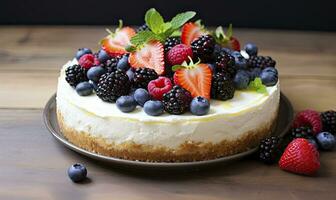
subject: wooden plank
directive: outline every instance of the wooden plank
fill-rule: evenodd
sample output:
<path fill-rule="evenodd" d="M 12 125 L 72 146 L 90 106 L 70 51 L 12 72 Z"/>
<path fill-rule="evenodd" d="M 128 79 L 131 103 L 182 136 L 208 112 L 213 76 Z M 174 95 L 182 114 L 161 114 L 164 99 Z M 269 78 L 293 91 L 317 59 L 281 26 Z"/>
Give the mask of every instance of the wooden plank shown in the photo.
<path fill-rule="evenodd" d="M 332 152 L 323 152 L 321 158 L 321 170 L 316 177 L 309 177 L 294 175 L 280 170 L 276 165 L 272 166 L 264 165 L 250 158 L 211 170 L 179 173 L 130 172 L 126 170 L 118 170 L 113 168 L 83 157 L 58 144 L 46 130 L 41 120 L 41 110 L 27 110 L 1 109 L 0 114 L 0 199 L 88 199 L 132 199 L 136 200 L 147 199 L 214 199 L 297 199 L 336 199 L 335 187 L 336 183 L 336 154 Z M 84 163 L 88 169 L 88 175 L 91 181 L 85 184 L 73 184 L 66 176 L 67 167 L 76 162 Z"/>

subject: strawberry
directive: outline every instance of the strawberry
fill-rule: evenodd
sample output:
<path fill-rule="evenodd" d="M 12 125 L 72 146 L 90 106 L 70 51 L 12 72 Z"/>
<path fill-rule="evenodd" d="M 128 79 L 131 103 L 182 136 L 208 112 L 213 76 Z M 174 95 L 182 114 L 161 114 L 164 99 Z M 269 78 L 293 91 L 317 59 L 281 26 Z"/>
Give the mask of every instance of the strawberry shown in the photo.
<path fill-rule="evenodd" d="M 192 60 L 188 66 L 184 63 L 180 66 L 176 67 L 178 68 L 175 72 L 174 76 L 174 80 L 175 84 L 179 85 L 190 92 L 192 96 L 193 97 L 202 96 L 208 99 L 209 101 L 210 97 L 211 82 L 212 76 L 212 72 L 210 68 L 207 64 L 198 63 L 194 64 Z"/>
<path fill-rule="evenodd" d="M 122 55 L 128 52 L 125 49 L 126 46 L 131 44 L 130 41 L 130 40 L 136 33 L 134 29 L 129 27 L 125 27 L 118 29 L 114 32 L 116 33 L 109 33 L 111 34 L 102 39 L 101 43 L 102 47 L 102 49 L 106 51 L 110 56 L 114 57 Z"/>
<path fill-rule="evenodd" d="M 236 51 L 240 51 L 240 44 L 237 38 L 236 38 L 232 36 L 229 38 L 228 44 L 227 42 L 227 47 Z"/>
<path fill-rule="evenodd" d="M 162 44 L 158 41 L 151 41 L 147 43 L 142 47 L 142 48 L 131 53 L 130 54 L 129 58 L 129 62 L 132 68 L 144 68 L 142 67 L 154 69 L 158 75 L 160 75 L 164 73 L 164 49 Z"/>
<path fill-rule="evenodd" d="M 203 30 L 202 26 L 198 24 L 193 22 L 189 22 L 189 23 L 184 24 L 182 28 L 181 35 L 181 41 L 182 43 L 190 46 L 191 42 L 195 39 L 201 36 L 202 35 L 206 34 L 206 31 Z"/>
<path fill-rule="evenodd" d="M 224 33 L 224 31 L 222 27 L 221 26 L 217 27 L 216 31 L 214 36 L 217 43 L 221 45 L 223 47 L 229 48 L 236 51 L 240 51 L 240 44 L 237 38 L 232 36 L 233 35 L 233 31 L 232 24 L 230 24 L 226 33 Z"/>
<path fill-rule="evenodd" d="M 297 138 L 292 141 L 287 147 L 284 152 L 279 161 L 279 167 L 283 170 L 298 174 L 311 175 L 315 174 L 318 170 L 320 168 L 319 153 L 313 144 L 312 144 L 307 140 L 303 138 Z"/>

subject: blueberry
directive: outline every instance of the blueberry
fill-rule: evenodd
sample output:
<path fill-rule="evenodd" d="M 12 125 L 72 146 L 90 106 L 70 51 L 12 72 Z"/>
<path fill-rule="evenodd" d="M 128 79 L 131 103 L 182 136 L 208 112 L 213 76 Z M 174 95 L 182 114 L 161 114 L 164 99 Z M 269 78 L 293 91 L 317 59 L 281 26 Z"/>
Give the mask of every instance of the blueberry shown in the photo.
<path fill-rule="evenodd" d="M 260 76 L 261 70 L 260 68 L 252 68 L 249 72 L 250 76 L 250 80 L 254 80 L 256 78 Z"/>
<path fill-rule="evenodd" d="M 134 110 L 135 110 L 136 106 L 136 102 L 133 97 L 134 96 L 122 96 L 117 99 L 116 104 L 119 110 L 121 110 L 121 111 L 126 113 L 131 112 Z"/>
<path fill-rule="evenodd" d="M 200 116 L 202 115 L 206 115 L 209 111 L 210 107 L 210 105 L 209 101 L 205 98 L 201 96 L 199 96 L 192 99 L 190 106 L 190 110 L 192 114 Z"/>
<path fill-rule="evenodd" d="M 75 89 L 77 93 L 81 96 L 87 96 L 92 94 L 93 92 L 93 87 L 91 83 L 87 82 L 82 82 L 78 84 Z"/>
<path fill-rule="evenodd" d="M 231 54 L 235 59 L 238 58 L 244 58 L 239 51 L 232 51 Z"/>
<path fill-rule="evenodd" d="M 315 139 L 313 138 L 309 138 L 308 140 L 312 145 L 313 143 L 313 145 L 317 150 L 319 148 L 317 143 Z"/>
<path fill-rule="evenodd" d="M 214 64 L 212 63 L 208 63 L 208 65 L 210 68 L 212 72 L 212 74 L 215 74 L 216 72 L 216 68 Z"/>
<path fill-rule="evenodd" d="M 226 53 L 230 54 L 234 51 L 230 50 L 232 49 L 226 48 L 225 47 L 221 49 L 222 52 L 226 52 Z"/>
<path fill-rule="evenodd" d="M 99 63 L 104 63 L 105 62 L 112 57 L 110 57 L 110 56 L 105 50 L 101 49 L 100 51 L 99 49 L 98 56 L 98 60 L 101 62 Z"/>
<path fill-rule="evenodd" d="M 93 87 L 94 91 L 97 91 L 98 87 L 98 84 L 94 82 L 90 81 L 89 80 L 90 83 Z"/>
<path fill-rule="evenodd" d="M 234 84 L 237 89 L 246 89 L 248 86 L 250 80 L 250 76 L 248 72 L 244 70 L 239 70 L 236 74 L 234 78 Z"/>
<path fill-rule="evenodd" d="M 149 95 L 148 91 L 142 88 L 138 88 L 140 89 L 135 90 L 134 94 L 134 98 L 137 103 L 141 106 L 145 106 L 143 105 L 150 99 L 150 95 Z"/>
<path fill-rule="evenodd" d="M 161 101 L 158 101 L 150 100 L 148 101 L 144 104 L 144 110 L 147 115 L 154 116 L 158 116 L 162 114 L 164 110 L 163 105 Z"/>
<path fill-rule="evenodd" d="M 75 56 L 77 60 L 79 60 L 81 56 L 85 55 L 86 54 L 92 54 L 92 51 L 90 49 L 86 48 L 79 48 L 81 49 L 77 49 L 79 50 L 77 51 Z"/>
<path fill-rule="evenodd" d="M 268 69 L 270 68 L 266 68 L 260 73 L 260 77 L 261 79 L 263 84 L 267 86 L 272 86 L 276 85 L 276 84 L 278 80 L 278 74 L 276 73 L 273 72 L 275 71 Z"/>
<path fill-rule="evenodd" d="M 123 70 L 123 71 L 127 71 L 130 67 L 128 60 L 128 56 L 127 54 L 125 55 L 119 60 L 117 64 L 117 68 Z"/>
<path fill-rule="evenodd" d="M 262 70 L 266 72 L 271 72 L 275 74 L 278 74 L 278 72 L 276 68 L 272 67 L 268 67 Z"/>
<path fill-rule="evenodd" d="M 250 56 L 257 56 L 258 52 L 258 48 L 255 44 L 251 43 L 247 43 L 244 48 L 245 50 L 249 55 Z"/>
<path fill-rule="evenodd" d="M 98 82 L 100 77 L 105 73 L 106 73 L 106 71 L 103 67 L 99 66 L 95 66 L 93 67 L 92 67 L 88 70 L 87 75 L 88 79 L 96 83 Z"/>
<path fill-rule="evenodd" d="M 126 73 L 130 81 L 133 81 L 134 76 L 134 72 L 132 68 L 128 69 Z"/>
<path fill-rule="evenodd" d="M 77 163 L 69 167 L 68 171 L 67 172 L 70 179 L 74 182 L 80 182 L 85 180 L 87 176 L 87 170 L 85 166 L 81 164 Z"/>
<path fill-rule="evenodd" d="M 236 57 L 235 60 L 235 65 L 236 69 L 246 69 L 247 67 L 247 60 L 243 57 Z"/>
<path fill-rule="evenodd" d="M 318 134 L 317 134 L 316 138 L 317 142 L 321 148 L 321 149 L 326 150 L 330 150 L 334 148 L 336 144 L 336 141 L 335 136 L 328 132 L 322 132 Z"/>

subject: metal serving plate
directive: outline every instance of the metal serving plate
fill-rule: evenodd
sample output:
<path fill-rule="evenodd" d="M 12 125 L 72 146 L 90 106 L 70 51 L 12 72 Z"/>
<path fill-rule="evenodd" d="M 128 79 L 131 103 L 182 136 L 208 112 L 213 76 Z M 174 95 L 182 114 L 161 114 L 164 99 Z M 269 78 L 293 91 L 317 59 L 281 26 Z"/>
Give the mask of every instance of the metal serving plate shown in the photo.
<path fill-rule="evenodd" d="M 167 170 L 175 169 L 192 169 L 190 168 L 199 169 L 205 167 L 213 166 L 219 164 L 228 163 L 242 158 L 252 154 L 257 151 L 257 147 L 244 152 L 233 155 L 210 160 L 203 161 L 185 162 L 176 163 L 160 162 L 148 162 L 127 160 L 114 157 L 110 157 L 101 155 L 88 151 L 77 146 L 68 141 L 62 134 L 59 129 L 57 121 L 56 112 L 56 94 L 49 99 L 44 109 L 43 116 L 44 122 L 47 128 L 50 132 L 57 140 L 70 149 L 75 151 L 83 155 L 91 158 L 105 163 L 115 167 L 130 168 L 143 170 L 146 169 Z M 291 104 L 289 100 L 281 93 L 280 102 L 280 106 L 277 123 L 272 135 L 282 136 L 286 134 L 290 127 L 291 122 L 293 118 L 293 109 Z"/>

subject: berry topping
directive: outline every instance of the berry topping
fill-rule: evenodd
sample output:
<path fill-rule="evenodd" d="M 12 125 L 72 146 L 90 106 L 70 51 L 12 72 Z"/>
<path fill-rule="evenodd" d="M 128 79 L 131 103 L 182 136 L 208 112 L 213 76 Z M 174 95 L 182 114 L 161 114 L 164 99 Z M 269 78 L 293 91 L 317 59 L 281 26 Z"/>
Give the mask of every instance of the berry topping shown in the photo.
<path fill-rule="evenodd" d="M 119 110 L 125 113 L 128 113 L 133 111 L 134 110 L 135 110 L 137 104 L 134 98 L 132 97 L 134 96 L 122 96 L 118 98 L 116 102 L 116 106 L 117 106 Z"/>
<path fill-rule="evenodd" d="M 206 33 L 200 25 L 192 22 L 190 22 L 185 24 L 184 24 L 182 28 L 181 35 L 181 41 L 183 44 L 190 45 L 194 40 L 202 35 L 206 34 Z"/>
<path fill-rule="evenodd" d="M 233 80 L 235 87 L 235 88 L 240 90 L 245 89 L 248 87 L 250 80 L 250 76 L 248 72 L 244 70 L 239 70 L 236 74 Z"/>
<path fill-rule="evenodd" d="M 97 96 L 101 99 L 106 102 L 114 102 L 116 101 L 118 97 L 129 94 L 131 86 L 129 79 L 125 72 L 121 70 L 117 70 L 110 73 L 103 74 L 99 80 L 97 91 Z"/>
<path fill-rule="evenodd" d="M 163 95 L 163 99 L 162 101 L 164 106 L 164 110 L 169 113 L 177 115 L 185 113 L 189 108 L 192 98 L 190 92 L 179 86 L 175 85 L 171 90 Z"/>
<path fill-rule="evenodd" d="M 164 51 L 165 53 L 169 51 L 170 49 L 179 44 L 181 44 L 181 40 L 180 37 L 170 37 L 166 39 L 164 45 Z"/>
<path fill-rule="evenodd" d="M 134 29 L 129 27 L 124 27 L 122 28 L 118 28 L 113 34 L 111 31 L 110 35 L 109 35 L 102 39 L 101 43 L 102 45 L 102 49 L 106 51 L 109 55 L 113 57 L 122 55 L 126 53 L 125 47 L 131 44 L 130 41 L 131 37 L 132 37 L 136 34 Z"/>
<path fill-rule="evenodd" d="M 90 49 L 86 48 L 79 48 L 81 49 L 77 49 L 79 50 L 77 51 L 75 56 L 77 60 L 81 59 L 79 58 L 86 54 L 92 54 L 92 51 Z"/>
<path fill-rule="evenodd" d="M 160 75 L 164 73 L 164 57 L 163 46 L 160 42 L 156 41 L 151 41 L 143 46 L 142 48 L 134 52 L 130 53 L 129 60 L 130 65 L 134 68 L 144 68 L 142 67 L 154 69 L 158 75 Z"/>
<path fill-rule="evenodd" d="M 85 166 L 81 164 L 77 163 L 69 167 L 68 171 L 67 172 L 69 177 L 72 181 L 77 183 L 78 182 L 84 181 L 86 179 L 87 175 L 87 170 Z"/>
<path fill-rule="evenodd" d="M 121 70 L 126 71 L 130 68 L 130 66 L 128 62 L 129 55 L 127 54 L 125 54 L 118 62 L 116 67 Z"/>
<path fill-rule="evenodd" d="M 154 116 L 158 116 L 162 114 L 163 114 L 164 110 L 164 107 L 161 101 L 156 101 L 151 100 L 147 101 L 144 105 L 144 110 L 147 115 Z"/>
<path fill-rule="evenodd" d="M 336 111 L 330 110 L 329 111 L 323 112 L 321 113 L 321 117 L 323 125 L 323 130 L 329 132 L 333 134 L 336 134 Z"/>
<path fill-rule="evenodd" d="M 97 57 L 100 63 L 104 63 L 105 62 L 112 57 L 110 57 L 110 56 L 105 50 L 101 49 L 102 50 L 99 50 Z"/>
<path fill-rule="evenodd" d="M 278 81 L 278 74 L 277 70 L 273 67 L 268 67 L 264 69 L 263 69 L 259 75 L 261 79 L 263 84 L 267 86 L 272 86 L 276 85 L 276 84 Z"/>
<path fill-rule="evenodd" d="M 252 68 L 249 70 L 250 80 L 254 80 L 256 78 L 260 77 L 260 74 L 262 70 L 259 68 Z"/>
<path fill-rule="evenodd" d="M 109 59 L 104 63 L 102 65 L 108 72 L 112 72 L 116 70 L 117 69 L 117 65 L 120 59 L 120 57 L 113 57 Z"/>
<path fill-rule="evenodd" d="M 194 64 L 191 60 L 189 64 L 189 65 L 184 64 L 180 66 L 177 65 L 177 69 L 175 72 L 174 76 L 174 80 L 175 84 L 179 85 L 187 90 L 191 93 L 192 97 L 202 96 L 208 99 L 210 99 L 210 92 L 211 86 L 212 72 L 210 68 L 207 64 L 197 63 Z"/>
<path fill-rule="evenodd" d="M 214 50 L 215 42 L 214 38 L 210 35 L 203 35 L 191 42 L 191 47 L 193 51 L 194 58 L 198 58 L 201 59 L 202 62 L 206 62 L 211 61 L 213 54 Z"/>
<path fill-rule="evenodd" d="M 261 69 L 268 67 L 275 67 L 276 63 L 271 57 L 267 56 L 252 56 L 248 59 L 247 63 L 250 68 L 256 68 L 254 67 L 263 68 Z"/>
<path fill-rule="evenodd" d="M 322 128 L 322 124 L 321 119 L 319 113 L 313 110 L 308 110 L 310 109 L 299 112 L 298 114 L 297 114 L 293 123 L 293 127 L 296 128 L 303 126 L 307 126 L 311 127 L 313 131 L 313 135 L 315 135 L 320 132 L 321 132 Z"/>
<path fill-rule="evenodd" d="M 178 65 L 183 63 L 183 62 L 188 60 L 188 57 L 192 58 L 193 57 L 193 53 L 192 48 L 184 44 L 178 44 L 169 50 L 166 55 L 167 61 L 169 64 L 174 65 Z"/>
<path fill-rule="evenodd" d="M 169 92 L 172 88 L 172 84 L 170 79 L 165 77 L 160 76 L 160 77 L 156 79 L 149 82 L 148 85 L 148 91 L 151 97 L 152 97 L 157 100 L 162 100 L 163 94 Z"/>
<path fill-rule="evenodd" d="M 77 93 L 81 96 L 87 96 L 92 94 L 93 92 L 93 85 L 91 83 L 84 81 L 86 82 L 82 82 L 78 84 L 77 83 L 76 89 L 75 87 Z"/>
<path fill-rule="evenodd" d="M 281 155 L 281 145 L 280 140 L 279 138 L 275 136 L 272 136 L 261 140 L 259 147 L 259 159 L 262 161 L 267 164 L 272 164 L 278 161 Z"/>
<path fill-rule="evenodd" d="M 311 143 L 307 140 L 302 138 L 298 138 L 294 140 L 288 145 L 280 159 L 279 163 L 279 167 L 283 170 L 298 174 L 311 175 L 315 174 L 318 170 L 320 168 L 319 153 L 312 143 L 311 145 Z"/>
<path fill-rule="evenodd" d="M 201 96 L 199 96 L 192 99 L 190 106 L 190 110 L 193 115 L 197 115 L 200 116 L 205 115 L 209 112 L 210 108 L 210 104 L 209 100 Z"/>
<path fill-rule="evenodd" d="M 212 79 L 211 90 L 211 97 L 215 99 L 223 100 L 224 101 L 230 99 L 232 99 L 234 95 L 235 89 L 234 85 L 232 81 L 229 76 L 221 72 L 217 72 L 219 73 L 214 74 Z"/>
<path fill-rule="evenodd" d="M 317 133 L 316 138 L 317 142 L 321 148 L 321 149 L 326 150 L 332 150 L 336 145 L 336 140 L 335 136 L 328 132 L 322 132 L 318 134 Z"/>
<path fill-rule="evenodd" d="M 147 88 L 148 84 L 151 80 L 154 80 L 158 78 L 158 76 L 154 69 L 146 68 L 137 68 L 134 73 L 133 82 L 133 86 L 134 84 L 135 88 Z"/>
<path fill-rule="evenodd" d="M 79 65 L 72 65 L 74 66 L 70 66 L 65 70 L 66 78 L 65 76 L 66 81 L 71 85 L 69 86 L 76 87 L 77 84 L 81 82 L 87 81 L 86 72 L 86 70 Z"/>
<path fill-rule="evenodd" d="M 103 67 L 99 66 L 94 66 L 96 67 L 92 67 L 88 70 L 87 75 L 88 79 L 96 83 L 98 82 L 101 76 L 102 75 L 106 73 L 106 71 Z"/>
<path fill-rule="evenodd" d="M 257 56 L 258 52 L 258 48 L 255 44 L 251 43 L 247 43 L 244 48 L 244 49 L 249 56 Z"/>
<path fill-rule="evenodd" d="M 229 68 L 233 68 L 235 65 L 235 58 L 231 55 L 227 53 L 223 52 L 217 55 L 215 59 L 215 64 L 218 72 L 221 71 L 225 70 Z M 231 74 L 230 75 L 231 77 Z"/>
<path fill-rule="evenodd" d="M 94 67 L 95 62 L 95 58 L 93 54 L 86 54 L 82 56 L 81 56 L 78 62 L 80 66 L 81 66 L 86 69 L 88 69 L 92 67 L 93 65 Z"/>
<path fill-rule="evenodd" d="M 232 24 L 230 24 L 226 33 L 224 33 L 222 26 L 217 27 L 217 28 L 214 35 L 216 42 L 221 45 L 220 46 L 228 48 L 232 50 L 239 51 L 240 51 L 240 44 L 237 38 L 233 37 L 233 31 Z"/>
<path fill-rule="evenodd" d="M 142 88 L 139 88 L 135 90 L 134 95 L 133 95 L 135 100 L 140 106 L 144 106 L 144 105 L 150 98 L 150 96 L 148 92 L 146 92 L 148 91 Z"/>

